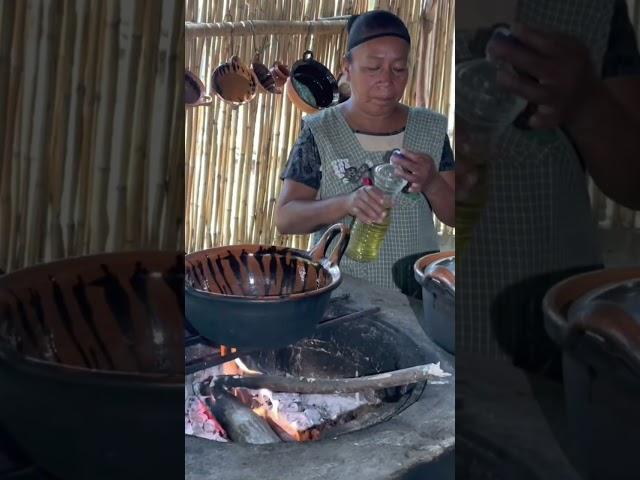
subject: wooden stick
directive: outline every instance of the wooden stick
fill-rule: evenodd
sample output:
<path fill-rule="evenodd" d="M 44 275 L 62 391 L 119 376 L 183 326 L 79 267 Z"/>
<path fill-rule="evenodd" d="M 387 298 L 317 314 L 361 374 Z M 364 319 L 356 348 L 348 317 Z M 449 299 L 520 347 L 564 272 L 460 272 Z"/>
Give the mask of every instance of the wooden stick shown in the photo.
<path fill-rule="evenodd" d="M 382 389 L 417 383 L 425 381 L 430 382 L 443 382 L 443 378 L 451 375 L 441 371 L 432 364 L 430 365 L 421 365 L 399 370 L 361 377 L 333 379 L 319 379 L 299 377 L 287 377 L 267 375 L 221 376 L 215 378 L 214 384 L 229 387 L 240 387 L 252 389 L 259 389 L 264 388 L 276 392 L 320 394 L 354 393 L 369 389 Z"/>

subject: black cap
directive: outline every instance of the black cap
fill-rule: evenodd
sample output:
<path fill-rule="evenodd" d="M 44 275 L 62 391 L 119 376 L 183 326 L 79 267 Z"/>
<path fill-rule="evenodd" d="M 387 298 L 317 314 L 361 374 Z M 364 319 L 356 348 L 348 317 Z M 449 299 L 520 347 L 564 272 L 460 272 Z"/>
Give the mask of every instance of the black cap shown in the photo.
<path fill-rule="evenodd" d="M 409 33 L 403 21 L 391 12 L 384 10 L 375 10 L 358 15 L 352 15 L 349 20 L 347 25 L 348 37 L 348 51 L 365 42 L 373 39 L 385 36 L 393 36 L 401 38 L 410 45 L 411 42 Z"/>

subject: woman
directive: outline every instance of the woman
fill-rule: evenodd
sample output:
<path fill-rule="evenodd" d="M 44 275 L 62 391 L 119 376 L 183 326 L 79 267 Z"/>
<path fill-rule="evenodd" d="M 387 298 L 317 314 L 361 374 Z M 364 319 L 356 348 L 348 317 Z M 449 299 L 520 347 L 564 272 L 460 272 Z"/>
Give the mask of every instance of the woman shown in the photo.
<path fill-rule="evenodd" d="M 589 197 L 585 173 L 589 174 L 600 188 L 617 201 L 631 208 L 640 206 L 639 171 L 640 145 L 637 134 L 640 129 L 640 116 L 637 108 L 640 98 L 640 54 L 624 0 L 584 0 L 559 3 L 551 0 L 512 0 L 518 9 L 513 31 L 518 42 L 492 41 L 485 45 L 487 36 L 479 32 L 456 32 L 457 63 L 484 56 L 486 46 L 493 58 L 514 66 L 517 73 L 504 72 L 497 78 L 500 86 L 530 102 L 524 115 L 497 137 L 487 177 L 488 200 L 469 245 L 458 263 L 456 301 L 457 353 L 467 352 L 500 358 L 512 358 L 517 365 L 533 369 L 546 368 L 559 352 L 543 328 L 542 298 L 553 284 L 578 272 L 603 267 L 603 258 Z M 474 190 L 472 160 L 460 156 L 458 191 L 461 200 L 467 200 Z M 458 127 L 458 141 L 465 136 Z M 476 3 L 468 0 L 469 8 Z"/>
<path fill-rule="evenodd" d="M 359 263 L 344 257 L 340 265 L 343 271 L 385 287 L 394 288 L 392 265 L 401 258 L 421 252 L 439 249 L 432 217 L 433 212 L 445 224 L 454 226 L 454 160 L 446 133 L 447 121 L 444 116 L 423 108 L 410 108 L 400 102 L 407 84 L 410 37 L 405 25 L 397 16 L 385 11 L 373 11 L 351 18 L 348 24 L 348 51 L 343 60 L 343 72 L 351 88 L 350 100 L 305 119 L 303 130 L 291 153 L 287 167 L 282 177 L 284 184 L 276 209 L 276 225 L 280 232 L 286 234 L 314 233 L 315 242 L 328 226 L 338 222 L 350 224 L 353 218 L 368 223 L 382 222 L 385 215 L 382 192 L 367 182 L 375 165 L 391 161 L 397 168 L 396 173 L 409 182 L 408 192 L 399 195 L 393 207 L 390 224 L 378 261 L 371 263 Z M 390 154 L 395 148 L 400 148 L 402 156 Z"/>

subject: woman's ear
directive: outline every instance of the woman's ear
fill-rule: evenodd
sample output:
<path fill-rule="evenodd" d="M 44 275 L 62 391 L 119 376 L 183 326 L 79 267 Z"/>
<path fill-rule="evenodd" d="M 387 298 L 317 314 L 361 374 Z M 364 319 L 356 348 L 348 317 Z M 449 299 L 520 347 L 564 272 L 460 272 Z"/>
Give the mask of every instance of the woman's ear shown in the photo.
<path fill-rule="evenodd" d="M 342 57 L 341 64 L 341 69 L 343 76 L 347 79 L 345 80 L 350 81 L 350 68 L 351 64 L 349 60 L 346 55 Z"/>

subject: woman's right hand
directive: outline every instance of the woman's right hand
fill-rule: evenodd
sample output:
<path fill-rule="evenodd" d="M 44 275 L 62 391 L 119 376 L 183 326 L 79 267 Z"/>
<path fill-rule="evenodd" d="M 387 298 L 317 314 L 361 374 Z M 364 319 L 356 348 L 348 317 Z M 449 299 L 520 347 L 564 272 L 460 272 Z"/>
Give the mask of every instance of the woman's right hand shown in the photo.
<path fill-rule="evenodd" d="M 376 223 L 381 223 L 385 218 L 387 214 L 386 210 L 388 206 L 384 206 L 387 202 L 382 191 L 374 186 L 363 186 L 347 196 L 346 206 L 348 214 L 367 224 Z"/>

